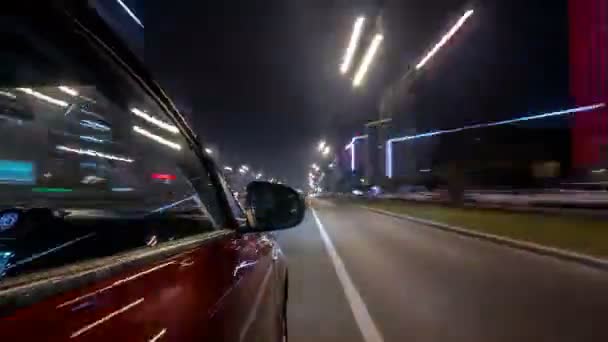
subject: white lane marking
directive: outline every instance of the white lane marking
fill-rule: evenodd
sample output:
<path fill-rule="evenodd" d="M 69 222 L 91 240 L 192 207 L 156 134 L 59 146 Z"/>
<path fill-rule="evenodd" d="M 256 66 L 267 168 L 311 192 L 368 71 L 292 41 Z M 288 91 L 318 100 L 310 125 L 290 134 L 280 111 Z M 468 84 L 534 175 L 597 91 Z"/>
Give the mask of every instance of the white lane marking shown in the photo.
<path fill-rule="evenodd" d="M 125 306 L 120 309 L 113 312 L 94 322 L 80 329 L 72 334 L 69 338 L 74 338 L 103 323 L 107 321 L 115 316 L 120 314 L 143 302 L 145 298 L 140 298 L 140 299 Z"/>
<path fill-rule="evenodd" d="M 336 271 L 339 280 L 344 290 L 345 295 L 352 311 L 356 322 L 363 336 L 365 342 L 383 342 L 383 338 L 372 318 L 364 302 L 346 270 L 344 263 L 338 254 L 332 242 L 323 225 L 317 215 L 315 210 L 311 209 L 321 235 L 324 244 Z"/>
<path fill-rule="evenodd" d="M 149 340 L 149 342 L 156 342 L 162 338 L 165 334 L 167 330 L 168 329 L 162 329 L 161 331 Z"/>

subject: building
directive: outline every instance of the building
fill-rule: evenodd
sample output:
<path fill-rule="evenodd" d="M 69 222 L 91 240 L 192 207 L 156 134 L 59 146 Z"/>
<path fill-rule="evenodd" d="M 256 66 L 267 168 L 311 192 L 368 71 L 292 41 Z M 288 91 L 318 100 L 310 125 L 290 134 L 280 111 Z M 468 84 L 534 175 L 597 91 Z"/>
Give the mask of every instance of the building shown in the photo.
<path fill-rule="evenodd" d="M 570 91 L 574 102 L 578 105 L 587 105 L 597 103 L 608 103 L 608 0 L 569 0 L 569 9 Z M 578 180 L 587 180 L 595 178 L 602 173 L 606 174 L 603 180 L 608 180 L 608 172 L 604 171 L 608 168 L 608 107 L 593 112 L 577 114 L 571 127 L 572 143 L 572 164 Z"/>

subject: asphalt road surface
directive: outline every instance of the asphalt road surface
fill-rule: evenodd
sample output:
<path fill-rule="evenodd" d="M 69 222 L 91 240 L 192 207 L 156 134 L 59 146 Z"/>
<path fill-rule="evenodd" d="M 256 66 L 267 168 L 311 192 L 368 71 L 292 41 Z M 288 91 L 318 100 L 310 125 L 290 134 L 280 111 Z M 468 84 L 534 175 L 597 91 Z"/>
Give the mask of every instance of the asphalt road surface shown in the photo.
<path fill-rule="evenodd" d="M 288 259 L 290 270 L 289 326 L 291 342 L 314 342 L 440 341 L 608 341 L 608 272 L 467 237 L 350 206 L 317 200 L 301 226 L 278 234 L 281 246 Z"/>

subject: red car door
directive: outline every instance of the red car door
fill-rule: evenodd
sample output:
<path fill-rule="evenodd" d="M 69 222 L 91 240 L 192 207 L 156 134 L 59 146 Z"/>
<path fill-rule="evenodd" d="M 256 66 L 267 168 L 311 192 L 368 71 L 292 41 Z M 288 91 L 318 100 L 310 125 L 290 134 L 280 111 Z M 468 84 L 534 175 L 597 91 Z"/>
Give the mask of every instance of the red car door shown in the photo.
<path fill-rule="evenodd" d="M 232 275 L 232 285 L 217 304 L 210 318 L 210 324 L 218 329 L 214 331 L 216 340 L 227 341 L 281 341 L 282 331 L 283 305 L 285 298 L 281 295 L 284 283 L 279 277 L 280 265 L 273 257 L 274 243 L 267 239 L 265 234 L 247 234 L 234 237 L 224 248 L 225 255 L 231 255 L 227 259 L 234 260 Z"/>
<path fill-rule="evenodd" d="M 87 279 L 94 282 L 91 286 L 78 287 L 71 291 L 48 298 L 26 307 L 18 309 L 0 319 L 0 335 L 2 339 L 59 341 L 70 340 L 102 341 L 113 339 L 118 341 L 145 340 L 161 335 L 174 340 L 183 340 L 205 335 L 208 326 L 204 308 L 211 308 L 231 285 L 217 274 L 223 270 L 216 263 L 219 252 L 231 233 L 225 230 L 203 238 L 196 247 L 180 246 L 181 251 L 165 258 L 161 258 L 142 267 L 133 267 L 127 271 L 120 272 L 121 264 L 111 267 L 118 270 L 119 275 L 95 282 L 94 277 Z M 44 291 L 53 291 L 52 286 L 73 286 L 67 282 L 49 280 L 44 284 L 37 284 L 32 290 L 16 288 L 15 301 L 19 301 L 19 296 L 42 295 Z M 103 267 L 91 271 L 100 274 L 108 268 L 108 263 Z M 73 281 L 85 280 L 84 276 Z M 9 298 L 10 294 L 3 294 L 4 298 Z M 4 302 L 4 309 L 10 303 Z"/>
<path fill-rule="evenodd" d="M 278 296 L 283 284 L 277 284 L 276 274 L 278 267 L 272 257 L 272 245 L 265 242 L 263 237 L 254 234 L 239 236 L 234 233 L 223 232 L 203 244 L 146 266 L 64 294 L 55 296 L 32 306 L 19 310 L 0 320 L 0 335 L 4 339 L 62 341 L 66 340 L 105 341 L 112 339 L 117 341 L 148 340 L 156 338 L 171 341 L 205 340 L 210 341 L 281 341 L 282 296 Z"/>
<path fill-rule="evenodd" d="M 286 286 L 286 266 L 280 254 L 280 250 L 272 233 L 250 233 L 248 234 L 235 234 L 224 246 L 222 250 L 231 278 L 231 286 L 214 308 L 210 319 L 215 341 L 283 341 L 283 335 L 287 333 L 285 324 Z M 222 178 L 220 184 L 233 214 L 243 225 L 246 221 L 244 213 L 238 201 L 233 197 L 233 193 Z"/>

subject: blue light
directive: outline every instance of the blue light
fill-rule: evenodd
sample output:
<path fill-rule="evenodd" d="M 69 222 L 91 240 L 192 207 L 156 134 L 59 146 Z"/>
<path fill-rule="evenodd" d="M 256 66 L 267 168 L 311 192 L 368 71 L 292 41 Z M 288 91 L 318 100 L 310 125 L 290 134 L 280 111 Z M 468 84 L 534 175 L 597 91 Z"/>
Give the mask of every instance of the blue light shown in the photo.
<path fill-rule="evenodd" d="M 144 26 L 140 19 L 136 16 L 134 12 L 121 0 L 117 0 L 117 1 L 119 4 L 124 10 L 137 24 L 143 28 L 144 28 Z"/>
<path fill-rule="evenodd" d="M 540 119 L 582 112 L 592 111 L 606 106 L 605 102 L 593 105 L 578 107 L 570 109 L 535 115 L 516 118 L 507 120 L 469 125 L 458 128 L 434 131 L 410 136 L 406 136 L 389 139 L 386 143 L 386 160 L 385 164 L 386 168 L 386 176 L 392 178 L 393 174 L 392 165 L 392 144 L 394 143 L 439 135 L 450 133 L 454 133 L 472 129 L 491 127 L 514 123 Z"/>
<path fill-rule="evenodd" d="M 97 143 L 103 143 L 106 141 L 92 136 L 80 136 L 80 139 L 85 141 Z"/>
<path fill-rule="evenodd" d="M 81 162 L 80 165 L 81 168 L 97 168 L 97 164 L 94 162 Z"/>
<path fill-rule="evenodd" d="M 385 162 L 386 174 L 388 178 L 392 178 L 393 174 L 392 173 L 392 142 L 393 141 L 389 140 L 386 143 L 386 149 Z"/>
<path fill-rule="evenodd" d="M 34 167 L 34 163 L 30 161 L 0 160 L 0 184 L 28 184 L 30 185 L 35 183 Z"/>
<path fill-rule="evenodd" d="M 15 212 L 5 212 L 7 213 L 3 213 L 0 217 L 0 232 L 3 232 L 12 228 L 15 226 L 19 219 L 19 213 Z"/>
<path fill-rule="evenodd" d="M 361 136 L 356 136 L 352 138 L 350 143 L 349 144 L 345 146 L 345 150 L 349 150 L 350 148 L 351 154 L 351 170 L 355 172 L 356 164 L 355 160 L 356 156 L 355 149 L 355 144 L 357 140 L 365 139 L 368 138 L 368 135 L 363 135 Z"/>
<path fill-rule="evenodd" d="M 192 200 L 198 203 L 199 198 L 198 200 L 197 194 L 192 196 L 188 197 L 178 201 L 168 204 L 156 209 L 152 210 L 151 213 L 155 213 L 162 212 L 177 206 L 187 201 Z"/>
<path fill-rule="evenodd" d="M 134 191 L 134 188 L 128 187 L 115 187 L 117 188 L 112 188 L 111 191 L 116 192 L 129 192 Z"/>
<path fill-rule="evenodd" d="M 111 130 L 111 128 L 103 124 L 90 120 L 81 120 L 80 125 L 85 126 L 83 127 L 91 128 L 97 130 L 106 132 Z"/>

